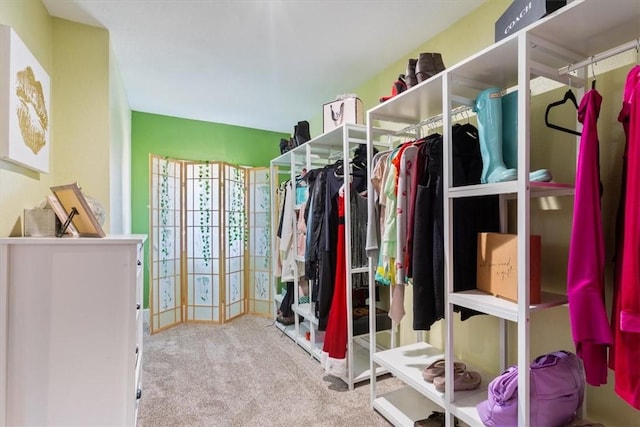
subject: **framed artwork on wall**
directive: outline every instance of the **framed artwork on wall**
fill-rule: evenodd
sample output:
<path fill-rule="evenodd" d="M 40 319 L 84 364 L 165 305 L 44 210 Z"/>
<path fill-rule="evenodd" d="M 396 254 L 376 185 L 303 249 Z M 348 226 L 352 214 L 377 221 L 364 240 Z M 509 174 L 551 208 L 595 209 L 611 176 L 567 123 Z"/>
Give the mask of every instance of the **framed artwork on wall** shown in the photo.
<path fill-rule="evenodd" d="M 11 27 L 0 24 L 0 159 L 7 160 L 38 172 L 49 173 L 50 133 L 50 80 L 48 75 L 35 57 Z"/>
<path fill-rule="evenodd" d="M 76 183 L 52 187 L 51 190 L 66 214 L 67 221 L 71 217 L 70 223 L 72 224 L 80 237 L 105 237 L 106 235 L 91 208 L 87 200 Z"/>

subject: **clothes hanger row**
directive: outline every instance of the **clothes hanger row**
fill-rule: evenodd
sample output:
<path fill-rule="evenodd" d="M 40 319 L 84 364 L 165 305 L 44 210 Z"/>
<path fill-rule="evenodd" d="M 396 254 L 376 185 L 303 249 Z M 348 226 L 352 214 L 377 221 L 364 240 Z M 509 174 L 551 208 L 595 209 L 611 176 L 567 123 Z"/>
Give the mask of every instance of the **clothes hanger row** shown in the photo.
<path fill-rule="evenodd" d="M 611 57 L 630 50 L 636 50 L 637 56 L 637 62 L 640 62 L 640 38 L 636 38 L 606 51 L 593 55 L 582 61 L 570 64 L 560 69 L 558 74 L 562 75 L 567 74 Z"/>
<path fill-rule="evenodd" d="M 562 74 L 565 72 L 569 74 L 569 87 L 562 100 L 550 103 L 547 107 L 545 113 L 545 123 L 547 127 L 574 135 L 581 136 L 580 132 L 554 124 L 549 121 L 549 113 L 554 108 L 562 105 L 570 101 L 577 111 L 579 106 L 574 93 L 571 88 L 571 76 L 570 72 L 584 66 L 591 66 L 592 81 L 591 84 L 591 90 L 596 90 L 596 74 L 595 70 L 598 60 L 602 60 L 632 49 L 636 49 L 636 62 L 640 65 L 640 38 L 621 45 L 600 54 L 591 56 L 588 60 L 578 64 L 572 64 L 560 73 Z"/>

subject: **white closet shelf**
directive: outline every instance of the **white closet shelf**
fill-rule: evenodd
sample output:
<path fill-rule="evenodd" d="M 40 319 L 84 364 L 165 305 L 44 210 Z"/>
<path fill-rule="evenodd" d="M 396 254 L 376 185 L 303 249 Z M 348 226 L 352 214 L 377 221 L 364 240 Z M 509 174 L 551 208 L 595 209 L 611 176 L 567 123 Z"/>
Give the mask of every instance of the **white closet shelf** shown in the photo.
<path fill-rule="evenodd" d="M 581 7 L 583 3 L 593 3 L 597 0 L 577 0 L 560 9 L 556 12 L 530 25 L 525 31 L 532 36 L 531 60 L 544 66 L 543 68 L 532 67 L 532 78 L 540 76 L 559 79 L 561 68 L 581 60 L 587 59 L 612 47 L 640 37 L 640 3 L 636 0 L 616 0 L 616 8 L 608 8 L 605 14 L 600 7 Z M 516 86 L 518 82 L 518 31 L 448 69 L 452 76 L 454 94 L 473 99 L 479 90 L 491 86 L 496 86 L 504 89 Z M 556 46 L 552 55 L 548 45 Z M 474 82 L 484 82 L 474 86 Z"/>
<path fill-rule="evenodd" d="M 444 351 L 424 342 L 416 343 L 379 352 L 374 354 L 374 362 L 386 368 L 391 373 L 439 406 L 445 407 L 444 393 L 437 391 L 434 385 L 424 380 L 421 372 L 430 364 L 439 359 L 444 359 Z M 486 387 L 493 377 L 489 374 L 467 365 L 467 370 L 479 372 L 482 378 L 482 382 L 479 388 L 475 390 L 455 392 L 456 401 L 452 405 L 458 408 L 459 418 L 472 424 L 478 424 L 477 414 L 474 414 L 476 404 L 486 399 L 487 391 Z M 468 412 L 464 408 L 469 408 Z"/>
<path fill-rule="evenodd" d="M 442 413 L 443 409 L 410 387 L 404 387 L 382 395 L 381 395 L 374 400 L 373 405 L 374 409 L 379 412 L 391 423 L 395 426 L 412 426 L 415 421 L 427 418 L 433 411 L 438 411 Z"/>
<path fill-rule="evenodd" d="M 602 7 L 582 7 L 583 3 L 594 3 L 598 0 L 576 0 L 552 14 L 530 25 L 525 31 L 532 36 L 531 60 L 545 65 L 547 71 L 552 71 L 552 76 L 544 76 L 562 80 L 559 71 L 563 67 L 598 54 L 614 46 L 623 44 L 640 37 L 640 3 L 636 0 L 616 0 L 616 8 L 608 7 L 601 1 Z M 519 31 L 494 44 L 447 69 L 452 79 L 452 92 L 456 95 L 473 100 L 479 91 L 494 85 L 504 89 L 516 86 L 518 82 L 518 37 Z M 442 72 L 394 97 L 392 102 L 388 101 L 377 106 L 368 111 L 369 119 L 413 124 L 425 119 L 442 113 Z M 532 69 L 532 78 L 543 75 L 545 70 L 537 70 L 535 65 Z M 557 46 L 556 53 L 549 55 L 548 43 Z"/>
<path fill-rule="evenodd" d="M 314 325 L 318 325 L 318 320 L 312 310 L 310 303 L 294 304 L 293 303 L 292 308 L 295 313 L 303 317 L 307 320 Z"/>
<path fill-rule="evenodd" d="M 393 102 L 389 101 L 382 103 L 368 111 L 369 121 L 376 120 L 406 124 L 414 124 L 425 118 L 431 117 L 442 113 L 442 73 L 439 73 L 402 93 L 392 98 Z"/>
<path fill-rule="evenodd" d="M 449 188 L 449 198 L 456 198 L 503 194 L 511 197 L 508 198 L 515 198 L 518 190 L 518 181 L 509 181 L 505 182 L 486 184 L 481 184 L 455 187 Z M 575 185 L 549 182 L 529 182 L 530 197 L 564 196 L 573 195 L 575 190 Z"/>
<path fill-rule="evenodd" d="M 479 290 L 470 290 L 449 294 L 449 303 L 474 310 L 514 322 L 518 322 L 518 304 L 492 295 Z M 530 304 L 530 310 L 534 311 L 546 309 L 562 305 L 568 302 L 566 295 L 557 294 L 543 291 L 541 294 L 541 304 Z"/>
<path fill-rule="evenodd" d="M 367 130 L 365 126 L 360 124 L 346 124 L 322 134 L 299 146 L 295 147 L 289 151 L 271 160 L 271 166 L 290 166 L 293 156 L 295 164 L 302 165 L 306 165 L 307 148 L 312 156 L 315 152 L 324 158 L 333 151 L 342 150 L 344 141 L 343 128 L 347 126 L 348 142 L 358 144 L 366 144 L 367 138 Z"/>
<path fill-rule="evenodd" d="M 369 349 L 358 345 L 353 345 L 353 384 L 370 380 L 371 375 L 369 359 L 370 361 Z M 378 376 L 387 373 L 380 368 L 379 367 L 376 372 Z M 340 377 L 344 382 L 348 384 L 348 378 L 344 377 Z"/>
<path fill-rule="evenodd" d="M 275 324 L 276 328 L 283 332 L 285 334 L 290 338 L 295 341 L 296 341 L 295 325 L 294 324 L 288 325 L 284 325 L 276 321 Z"/>
<path fill-rule="evenodd" d="M 640 37 L 640 2 L 636 0 L 617 0 L 613 2 L 605 2 L 598 0 L 576 0 L 571 3 L 530 26 L 528 32 L 533 35 L 570 50 L 586 59 L 610 48 Z"/>

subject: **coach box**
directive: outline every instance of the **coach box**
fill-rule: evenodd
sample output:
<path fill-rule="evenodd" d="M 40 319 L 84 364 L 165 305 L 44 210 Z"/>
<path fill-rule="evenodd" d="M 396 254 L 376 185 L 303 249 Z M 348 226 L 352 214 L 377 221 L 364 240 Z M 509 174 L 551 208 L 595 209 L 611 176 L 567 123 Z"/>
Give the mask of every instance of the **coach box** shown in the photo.
<path fill-rule="evenodd" d="M 326 133 L 344 124 L 364 124 L 362 100 L 354 96 L 350 96 L 348 97 L 340 98 L 329 103 L 324 104 L 323 109 L 323 132 Z"/>
<path fill-rule="evenodd" d="M 495 25 L 495 40 L 496 42 L 525 27 L 532 23 L 566 5 L 567 0 L 514 0 L 512 3 L 498 20 Z"/>
<path fill-rule="evenodd" d="M 478 233 L 477 269 L 477 288 L 499 297 L 516 302 L 518 297 L 518 266 L 517 235 L 513 234 L 485 233 Z M 530 281 L 529 285 L 530 295 L 530 304 L 540 303 L 541 297 L 540 274 L 541 244 L 540 235 L 530 235 Z"/>

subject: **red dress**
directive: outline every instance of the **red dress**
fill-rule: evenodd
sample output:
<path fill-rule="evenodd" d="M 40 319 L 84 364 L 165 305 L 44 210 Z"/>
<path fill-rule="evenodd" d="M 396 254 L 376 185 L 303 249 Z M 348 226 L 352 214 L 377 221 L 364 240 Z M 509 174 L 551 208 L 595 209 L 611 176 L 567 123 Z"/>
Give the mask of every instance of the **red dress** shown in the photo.
<path fill-rule="evenodd" d="M 346 351 L 347 353 L 347 312 L 346 287 L 345 231 L 344 220 L 344 199 L 342 195 L 339 195 L 337 204 L 338 214 L 337 243 L 336 247 L 337 255 L 334 291 L 328 318 L 322 355 L 321 362 L 326 372 L 333 375 L 341 377 L 346 376 L 347 370 Z"/>

